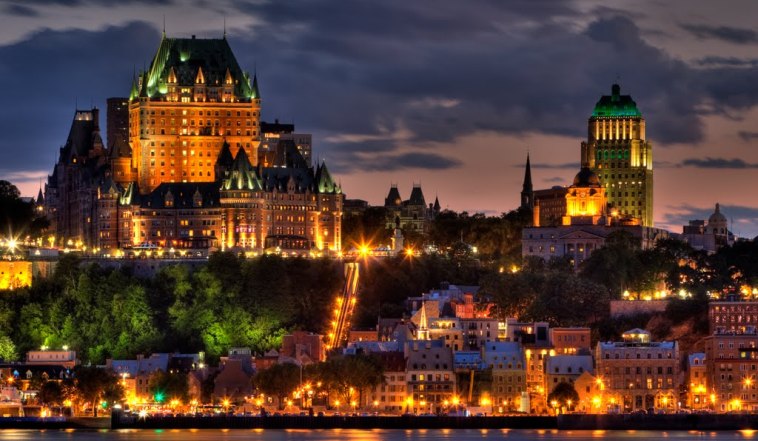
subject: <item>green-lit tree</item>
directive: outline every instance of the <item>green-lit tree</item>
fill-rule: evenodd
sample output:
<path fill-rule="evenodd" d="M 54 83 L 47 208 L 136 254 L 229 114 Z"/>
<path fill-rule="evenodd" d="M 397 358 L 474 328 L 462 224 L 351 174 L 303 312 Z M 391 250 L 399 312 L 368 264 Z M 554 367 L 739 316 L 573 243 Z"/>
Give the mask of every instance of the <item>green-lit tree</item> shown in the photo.
<path fill-rule="evenodd" d="M 0 335 L 0 360 L 7 362 L 16 361 L 18 357 L 15 344 L 13 342 L 8 336 L 4 335 Z"/>

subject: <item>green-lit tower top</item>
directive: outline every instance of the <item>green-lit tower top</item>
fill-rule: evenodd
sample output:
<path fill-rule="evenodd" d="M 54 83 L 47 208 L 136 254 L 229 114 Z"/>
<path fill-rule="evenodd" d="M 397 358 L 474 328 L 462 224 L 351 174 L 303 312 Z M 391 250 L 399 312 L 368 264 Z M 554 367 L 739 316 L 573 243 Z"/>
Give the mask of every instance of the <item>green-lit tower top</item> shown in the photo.
<path fill-rule="evenodd" d="M 591 117 L 641 117 L 642 115 L 635 102 L 630 95 L 620 95 L 620 86 L 613 83 L 611 95 L 603 95 L 596 104 Z"/>
<path fill-rule="evenodd" d="M 139 90 L 138 95 L 153 98 L 157 98 L 167 95 L 171 86 L 186 87 L 201 85 L 211 88 L 230 86 L 237 100 L 247 100 L 260 99 L 256 77 L 251 79 L 249 74 L 241 69 L 226 39 L 176 38 L 167 38 L 164 34 L 156 54 L 146 72 L 141 74 L 139 88 L 132 87 L 131 99 L 135 99 L 135 89 Z"/>

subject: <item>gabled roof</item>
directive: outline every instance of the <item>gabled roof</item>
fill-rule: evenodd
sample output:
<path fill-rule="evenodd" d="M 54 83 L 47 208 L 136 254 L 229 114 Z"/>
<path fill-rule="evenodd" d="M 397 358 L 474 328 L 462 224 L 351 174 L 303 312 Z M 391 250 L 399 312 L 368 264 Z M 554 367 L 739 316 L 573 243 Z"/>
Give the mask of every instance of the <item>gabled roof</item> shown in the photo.
<path fill-rule="evenodd" d="M 389 191 L 388 195 L 385 199 L 385 207 L 394 206 L 400 206 L 402 203 L 402 199 L 400 195 L 399 191 L 396 185 L 392 185 Z"/>
<path fill-rule="evenodd" d="M 234 88 L 234 94 L 241 99 L 255 99 L 259 97 L 257 77 L 251 87 L 249 75 L 241 69 L 226 39 L 168 38 L 164 35 L 157 51 L 143 80 L 143 89 L 147 96 L 151 97 L 167 94 L 167 89 L 169 72 L 173 69 L 176 76 L 177 86 L 194 86 L 200 69 L 207 85 L 219 86 L 223 85 L 228 74 L 232 79 Z"/>
<path fill-rule="evenodd" d="M 279 167 L 304 168 L 308 168 L 308 164 L 298 149 L 296 143 L 292 140 L 285 139 L 278 142 L 275 148 L 275 153 L 272 165 Z"/>
<path fill-rule="evenodd" d="M 341 190 L 337 184 L 335 183 L 330 174 L 324 161 L 317 169 L 315 178 L 319 194 L 320 193 L 341 193 Z"/>
<path fill-rule="evenodd" d="M 202 207 L 219 207 L 220 203 L 219 198 L 218 184 L 214 182 L 208 182 L 204 183 L 162 183 L 150 193 L 141 197 L 140 206 L 144 208 L 191 208 L 196 207 L 195 202 L 195 198 L 199 193 L 202 203 Z M 173 206 L 167 206 L 166 194 L 170 192 L 173 197 Z"/>
<path fill-rule="evenodd" d="M 234 159 L 231 153 L 229 144 L 225 141 L 224 141 L 220 152 L 216 162 L 216 165 L 221 167 L 228 168 L 232 166 Z"/>
<path fill-rule="evenodd" d="M 127 141 L 117 136 L 112 146 L 110 147 L 109 156 L 111 159 L 120 158 L 131 158 L 132 154 L 132 150 Z"/>
<path fill-rule="evenodd" d="M 224 190 L 262 190 L 262 183 L 255 170 L 249 160 L 244 148 L 240 147 L 238 151 L 237 155 L 229 168 L 224 179 L 223 179 L 221 188 Z"/>
<path fill-rule="evenodd" d="M 426 206 L 425 199 L 420 185 L 414 185 L 408 203 L 409 205 Z"/>
<path fill-rule="evenodd" d="M 135 182 L 130 182 L 125 189 L 119 201 L 119 204 L 124 205 L 134 205 L 138 204 L 140 199 L 139 194 L 138 184 Z"/>
<path fill-rule="evenodd" d="M 70 129 L 66 143 L 61 150 L 61 160 L 67 162 L 74 157 L 84 157 L 89 155 L 89 152 L 95 148 L 102 148 L 103 143 L 99 131 L 99 112 L 97 108 L 89 110 L 76 110 Z"/>

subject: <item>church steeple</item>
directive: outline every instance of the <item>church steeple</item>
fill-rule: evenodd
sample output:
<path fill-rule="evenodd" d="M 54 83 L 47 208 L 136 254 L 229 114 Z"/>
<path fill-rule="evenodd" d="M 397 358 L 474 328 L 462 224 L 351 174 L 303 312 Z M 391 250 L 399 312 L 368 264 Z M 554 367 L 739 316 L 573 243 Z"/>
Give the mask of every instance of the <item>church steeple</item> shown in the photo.
<path fill-rule="evenodd" d="M 531 176 L 530 157 L 528 153 L 526 162 L 524 178 L 521 194 L 521 208 L 533 210 L 534 206 L 533 193 L 533 186 Z"/>
<path fill-rule="evenodd" d="M 425 302 L 422 302 L 421 306 L 419 324 L 417 334 L 417 340 L 428 340 L 430 339 L 428 326 L 428 322 L 426 312 Z"/>

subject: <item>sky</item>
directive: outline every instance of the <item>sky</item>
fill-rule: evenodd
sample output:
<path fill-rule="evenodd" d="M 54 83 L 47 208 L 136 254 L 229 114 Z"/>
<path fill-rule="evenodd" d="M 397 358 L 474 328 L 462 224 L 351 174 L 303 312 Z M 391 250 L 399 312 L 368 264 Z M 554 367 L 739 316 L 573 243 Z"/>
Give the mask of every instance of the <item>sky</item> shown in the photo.
<path fill-rule="evenodd" d="M 174 0 L 0 0 L 0 84 L 4 84 L 0 112 L 0 178 L 16 183 L 24 195 L 33 196 L 57 159 L 58 148 L 64 143 L 76 108 L 104 107 L 107 97 L 128 96 L 134 71 L 148 65 L 158 47 L 164 22 L 167 37 L 221 38 L 224 30 L 242 68 L 258 74 L 264 121 L 294 122 L 298 132 L 313 133 L 314 156 L 325 161 L 348 197 L 382 204 L 391 184 L 397 184 L 402 197 L 408 198 L 413 185 L 420 184 L 429 203 L 437 196 L 443 208 L 496 215 L 517 208 L 527 151 L 531 156 L 535 189 L 570 184 L 579 167 L 580 143 L 587 135 L 587 121 L 597 100 L 617 81 L 623 94 L 630 94 L 646 119 L 648 141 L 653 144 L 655 225 L 678 233 L 689 219 L 707 219 L 718 201 L 739 237 L 758 236 L 758 48 L 758 2 L 683 0 L 640 1 L 456 0 L 290 0 L 286 1 Z"/>

